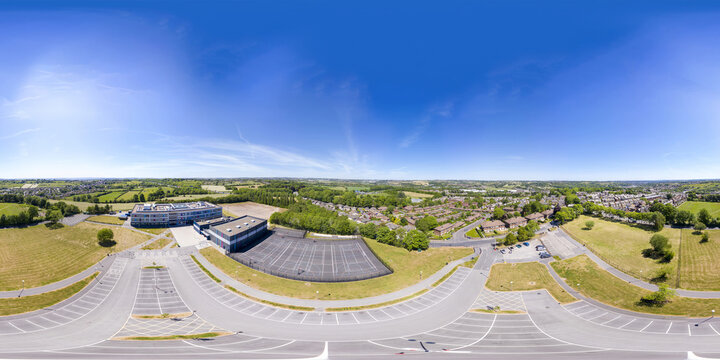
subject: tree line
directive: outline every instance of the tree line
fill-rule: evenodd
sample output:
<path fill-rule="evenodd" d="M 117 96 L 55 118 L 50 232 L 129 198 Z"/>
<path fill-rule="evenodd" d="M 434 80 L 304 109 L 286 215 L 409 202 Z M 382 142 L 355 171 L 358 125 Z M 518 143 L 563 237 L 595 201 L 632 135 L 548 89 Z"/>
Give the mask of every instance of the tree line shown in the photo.
<path fill-rule="evenodd" d="M 305 187 L 298 191 L 299 195 L 303 197 L 325 202 L 350 206 L 357 207 L 378 207 L 385 206 L 402 207 L 410 204 L 410 200 L 402 191 L 394 190 L 384 190 L 380 193 L 376 194 L 358 194 L 353 191 L 346 191 L 320 187 Z"/>

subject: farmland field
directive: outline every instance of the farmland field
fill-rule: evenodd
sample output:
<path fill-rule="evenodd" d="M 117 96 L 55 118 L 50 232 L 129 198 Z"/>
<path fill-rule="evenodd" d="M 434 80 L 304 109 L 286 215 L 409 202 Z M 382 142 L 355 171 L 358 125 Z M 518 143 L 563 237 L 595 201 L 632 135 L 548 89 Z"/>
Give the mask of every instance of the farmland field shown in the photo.
<path fill-rule="evenodd" d="M 211 194 L 194 194 L 182 195 L 165 198 L 162 200 L 183 201 L 194 201 L 192 200 L 208 197 L 212 198 L 216 198 L 228 196 L 228 194 L 213 193 Z"/>
<path fill-rule="evenodd" d="M 138 190 L 131 190 L 133 191 L 128 191 L 116 199 L 118 201 L 132 201 L 134 197 L 134 195 L 139 195 L 140 191 Z"/>
<path fill-rule="evenodd" d="M 17 229 L 0 229 L 0 258 L 2 262 L 0 269 L 0 291 L 19 289 L 25 279 L 25 287 L 35 287 L 58 281 L 76 274 L 93 265 L 105 256 L 111 249 L 100 247 L 97 241 L 97 232 L 104 226 L 83 222 L 74 226 L 51 230 L 43 225 L 39 225 Z M 118 251 L 123 250 L 148 240 L 150 236 L 138 233 L 129 229 L 113 228 L 116 244 L 111 251 Z"/>
<path fill-rule="evenodd" d="M 116 198 L 117 198 L 125 193 L 125 191 L 114 191 L 99 197 L 98 196 L 98 200 L 102 203 L 107 202 L 114 202 Z"/>
<path fill-rule="evenodd" d="M 414 198 L 431 198 L 432 196 L 432 195 L 421 193 L 414 192 L 408 191 L 404 191 L 404 193 L 407 197 Z"/>
<path fill-rule="evenodd" d="M 23 211 L 27 209 L 28 207 L 27 205 L 14 203 L 0 203 L 0 215 L 4 215 L 8 216 L 12 215 L 16 215 Z"/>
<path fill-rule="evenodd" d="M 700 210 L 704 208 L 708 210 L 708 211 L 712 217 L 720 217 L 720 203 L 714 202 L 689 201 L 688 201 L 681 204 L 678 208 L 678 210 L 684 210 L 689 211 L 697 215 Z"/>

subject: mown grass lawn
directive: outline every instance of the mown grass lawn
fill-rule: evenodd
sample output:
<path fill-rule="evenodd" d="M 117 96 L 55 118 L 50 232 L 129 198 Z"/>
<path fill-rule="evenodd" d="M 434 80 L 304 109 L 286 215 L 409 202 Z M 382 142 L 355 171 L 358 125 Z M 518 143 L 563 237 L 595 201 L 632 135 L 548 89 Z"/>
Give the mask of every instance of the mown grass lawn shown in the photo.
<path fill-rule="evenodd" d="M 477 228 L 474 228 L 472 229 L 465 234 L 469 237 L 481 237 L 477 230 Z"/>
<path fill-rule="evenodd" d="M 577 219 L 562 226 L 566 232 L 612 266 L 634 277 L 649 281 L 656 277 L 659 270 L 666 265 L 657 260 L 643 256 L 643 250 L 651 248 L 648 241 L 656 233 L 642 228 L 583 215 Z M 676 256 L 668 265 L 677 269 L 681 230 L 666 228 L 659 233 L 669 238 Z M 674 286 L 676 281 L 676 274 L 675 270 L 666 280 L 668 284 Z M 584 229 L 587 220 L 592 220 L 595 224 L 591 231 Z"/>
<path fill-rule="evenodd" d="M 710 237 L 709 241 L 705 243 L 700 242 L 702 236 L 694 234 L 694 231 L 690 229 L 683 229 L 680 256 L 679 283 L 679 287 L 687 289 L 698 290 L 720 290 L 720 230 L 706 230 Z"/>
<path fill-rule="evenodd" d="M 138 227 L 135 229 L 142 231 L 150 233 L 157 235 L 159 235 L 168 230 L 170 229 L 168 228 L 152 228 Z"/>
<path fill-rule="evenodd" d="M 701 209 L 706 208 L 711 216 L 716 217 L 720 216 L 720 203 L 714 202 L 690 201 L 686 201 L 678 207 L 678 210 L 684 210 L 689 211 L 697 215 Z"/>
<path fill-rule="evenodd" d="M 109 224 L 114 225 L 121 225 L 126 221 L 120 219 L 116 216 L 108 215 L 101 215 L 97 216 L 92 216 L 87 219 L 87 220 L 97 222 Z"/>
<path fill-rule="evenodd" d="M 546 267 L 542 264 L 538 262 L 530 262 L 526 263 L 517 263 L 497 264 L 493 265 L 486 286 L 488 289 L 498 291 L 519 291 L 545 289 L 559 302 L 564 303 L 572 302 L 577 300 L 560 286 L 550 274 Z"/>
<path fill-rule="evenodd" d="M 105 248 L 98 245 L 97 238 L 97 233 L 104 225 L 83 222 L 74 226 L 51 230 L 42 224 L 25 228 L 18 228 L 0 229 L 0 291 L 13 290 L 21 288 L 23 279 L 27 288 L 36 287 L 58 281 L 76 274 L 95 264 L 105 256 L 110 251 L 118 252 L 148 240 L 150 236 L 137 233 L 128 229 L 113 227 L 114 237 L 117 244 L 111 248 Z"/>
<path fill-rule="evenodd" d="M 60 302 L 71 297 L 86 287 L 97 275 L 96 273 L 88 277 L 75 283 L 60 289 L 36 295 L 19 297 L 5 298 L 0 299 L 0 316 L 4 316 L 23 313 L 37 310 L 45 308 Z"/>
<path fill-rule="evenodd" d="M 618 278 L 601 268 L 586 255 L 576 256 L 576 257 L 551 263 L 556 272 L 572 287 L 584 295 L 606 304 L 620 308 L 638 312 L 667 315 L 676 315 L 694 317 L 701 317 L 710 316 L 713 309 L 720 309 L 720 299 L 708 299 L 688 298 L 676 296 L 672 298 L 670 302 L 661 307 L 647 306 L 640 303 L 641 297 L 650 294 L 651 292 L 626 282 Z"/>
<path fill-rule="evenodd" d="M 266 274 L 241 264 L 210 247 L 200 250 L 201 254 L 209 261 L 228 275 L 245 284 L 264 291 L 280 295 L 306 299 L 336 300 L 369 297 L 396 291 L 421 281 L 421 272 L 425 278 L 438 271 L 449 262 L 473 254 L 472 248 L 433 248 L 420 252 L 408 252 L 407 250 L 379 243 L 373 240 L 367 240 L 368 246 L 393 269 L 393 273 L 382 277 L 359 281 L 335 283 L 308 282 L 286 279 Z"/>

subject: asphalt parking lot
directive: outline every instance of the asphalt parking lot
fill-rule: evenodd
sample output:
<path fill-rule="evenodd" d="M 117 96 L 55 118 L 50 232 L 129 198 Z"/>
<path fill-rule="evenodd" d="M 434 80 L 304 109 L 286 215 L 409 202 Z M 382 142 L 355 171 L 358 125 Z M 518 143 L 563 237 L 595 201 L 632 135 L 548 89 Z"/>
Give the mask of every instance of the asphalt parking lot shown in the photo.
<path fill-rule="evenodd" d="M 180 297 L 175 288 L 167 268 L 143 268 L 140 274 L 140 278 L 132 314 L 137 315 L 150 315 L 173 314 L 185 313 L 190 311 Z"/>
<path fill-rule="evenodd" d="M 190 276 L 208 295 L 227 307 L 244 314 L 263 319 L 289 324 L 318 325 L 350 325 L 386 321 L 400 318 L 423 311 L 448 297 L 460 286 L 470 273 L 471 269 L 464 267 L 460 267 L 444 282 L 426 293 L 412 299 L 397 304 L 370 310 L 339 312 L 319 312 L 297 311 L 273 307 L 246 299 L 228 290 L 208 277 L 189 257 L 185 257 L 180 260 Z"/>
<path fill-rule="evenodd" d="M 525 246 L 522 242 L 517 244 L 522 246 L 520 247 L 515 246 L 509 247 L 504 249 L 505 253 L 501 255 L 506 262 L 523 262 L 536 261 L 540 259 L 539 253 L 546 250 L 536 251 L 536 246 L 543 244 L 537 239 L 535 240 L 529 240 L 529 246 Z"/>
<path fill-rule="evenodd" d="M 36 332 L 50 329 L 67 324 L 83 317 L 96 308 L 106 299 L 115 286 L 129 259 L 117 256 L 106 272 L 102 274 L 100 279 L 96 279 L 90 285 L 89 290 L 76 297 L 53 306 L 50 311 L 43 310 L 30 313 L 4 317 L 0 321 L 0 335 Z"/>
<path fill-rule="evenodd" d="M 369 249 L 362 239 L 334 240 L 327 240 L 304 238 L 302 231 L 283 230 L 273 231 L 272 234 L 257 244 L 243 251 L 229 254 L 233 259 L 253 268 L 273 275 L 297 280 L 326 282 L 333 281 L 349 281 L 366 279 L 385 275 L 392 272 L 382 264 Z"/>

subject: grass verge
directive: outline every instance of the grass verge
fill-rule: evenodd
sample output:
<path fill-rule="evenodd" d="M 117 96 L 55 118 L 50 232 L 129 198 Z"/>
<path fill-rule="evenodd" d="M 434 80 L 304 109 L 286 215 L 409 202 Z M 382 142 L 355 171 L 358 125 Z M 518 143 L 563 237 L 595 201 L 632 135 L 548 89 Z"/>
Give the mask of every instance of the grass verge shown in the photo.
<path fill-rule="evenodd" d="M 122 225 L 125 221 L 126 220 L 122 220 L 115 216 L 105 215 L 99 215 L 97 216 L 92 216 L 87 219 L 89 221 L 97 222 L 102 223 L 113 225 Z"/>
<path fill-rule="evenodd" d="M 97 277 L 97 272 L 82 280 L 60 289 L 36 295 L 0 299 L 0 316 L 4 316 L 29 312 L 45 308 L 51 306 L 69 298 L 76 294 L 86 287 L 91 281 Z"/>
<path fill-rule="evenodd" d="M 194 255 L 191 255 L 191 257 L 195 263 L 199 266 L 200 269 L 204 272 L 213 280 L 218 283 L 221 283 L 221 280 L 214 275 L 197 260 Z"/>
<path fill-rule="evenodd" d="M 518 263 L 496 264 L 492 266 L 486 286 L 488 289 L 498 291 L 519 291 L 545 289 L 560 303 L 569 303 L 577 300 L 560 286 L 550 274 L 548 270 L 543 264 L 536 262 L 529 262 L 527 263 Z"/>
<path fill-rule="evenodd" d="M 600 267 L 585 254 L 568 259 L 551 263 L 556 272 L 573 288 L 588 297 L 615 307 L 638 312 L 665 315 L 674 315 L 692 317 L 703 317 L 711 315 L 711 310 L 720 308 L 720 299 L 705 299 L 681 297 L 677 296 L 673 297 L 670 302 L 660 307 L 654 306 L 647 306 L 640 302 L 641 297 L 650 294 L 651 292 L 621 280 Z"/>
<path fill-rule="evenodd" d="M 142 250 L 150 250 L 161 249 L 168 245 L 172 240 L 164 238 L 161 238 L 157 240 L 143 247 L 142 246 Z"/>
<path fill-rule="evenodd" d="M 184 313 L 176 313 L 172 314 L 166 313 L 158 315 L 135 315 L 137 314 L 130 315 L 134 318 L 139 319 L 165 319 L 172 318 L 170 319 L 184 318 L 192 315 L 194 313 L 190 312 L 186 312 Z"/>

